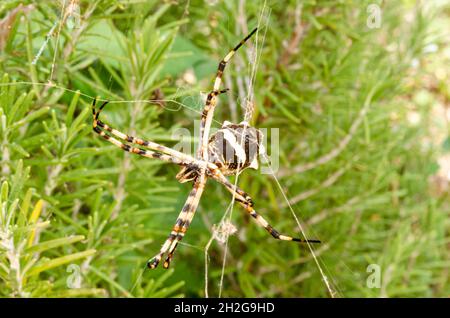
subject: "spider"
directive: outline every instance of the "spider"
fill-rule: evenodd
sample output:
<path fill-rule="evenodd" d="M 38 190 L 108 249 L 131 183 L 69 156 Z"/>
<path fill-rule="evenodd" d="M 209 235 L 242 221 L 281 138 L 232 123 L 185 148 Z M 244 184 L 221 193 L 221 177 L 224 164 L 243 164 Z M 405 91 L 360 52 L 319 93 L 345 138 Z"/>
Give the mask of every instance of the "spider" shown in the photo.
<path fill-rule="evenodd" d="M 183 238 L 192 221 L 208 178 L 211 178 L 225 186 L 228 191 L 232 193 L 236 200 L 256 222 L 276 239 L 304 243 L 320 243 L 320 240 L 309 240 L 297 238 L 282 234 L 276 230 L 260 215 L 255 211 L 252 199 L 249 195 L 229 181 L 226 176 L 234 175 L 247 168 L 258 169 L 258 156 L 265 151 L 262 144 L 262 133 L 257 129 L 251 126 L 246 122 L 235 124 L 225 121 L 220 129 L 208 138 L 218 95 L 225 93 L 228 89 L 220 90 L 224 69 L 236 51 L 257 31 L 256 27 L 233 49 L 220 61 L 216 75 L 213 89 L 207 96 L 201 118 L 199 148 L 195 157 L 183 153 L 162 145 L 125 134 L 107 125 L 99 119 L 99 114 L 108 102 L 104 102 L 97 110 L 95 98 L 92 105 L 93 119 L 93 130 L 109 142 L 124 150 L 144 157 L 153 158 L 181 166 L 181 170 L 176 177 L 178 181 L 182 183 L 192 181 L 193 187 L 174 225 L 170 234 L 158 253 L 147 262 L 147 266 L 151 269 L 156 268 L 161 261 L 164 255 L 168 254 L 163 264 L 164 269 L 169 268 L 173 255 L 178 244 Z"/>

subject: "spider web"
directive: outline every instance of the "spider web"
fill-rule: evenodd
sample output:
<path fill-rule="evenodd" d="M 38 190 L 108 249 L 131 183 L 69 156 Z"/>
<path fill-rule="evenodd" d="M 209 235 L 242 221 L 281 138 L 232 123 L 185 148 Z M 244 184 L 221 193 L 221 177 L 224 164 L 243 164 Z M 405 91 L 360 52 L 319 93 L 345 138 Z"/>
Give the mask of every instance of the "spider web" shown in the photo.
<path fill-rule="evenodd" d="M 250 123 L 254 109 L 254 86 L 256 74 L 260 60 L 267 30 L 269 26 L 271 11 L 264 0 L 258 20 L 258 26 L 259 30 L 256 34 L 254 43 L 250 41 L 248 46 L 244 50 L 248 55 L 248 63 L 247 70 L 249 70 L 245 85 L 246 97 L 241 101 L 245 106 L 244 120 Z M 11 83 L 0 83 L 0 86 L 25 85 L 34 86 L 44 86 L 48 88 L 59 89 L 94 100 L 96 97 L 57 84 L 53 81 L 58 45 L 63 24 L 67 18 L 74 14 L 68 10 L 73 9 L 74 0 L 61 0 L 61 7 L 60 18 L 54 22 L 43 43 L 33 60 L 33 64 L 38 63 L 41 55 L 46 48 L 51 37 L 55 34 L 55 50 L 47 83 L 27 81 L 22 81 Z M 231 221 L 235 202 L 234 193 L 231 200 L 220 221 L 219 226 L 215 227 L 209 240 L 203 249 L 199 247 L 182 242 L 179 244 L 202 250 L 205 258 L 204 271 L 205 286 L 204 290 L 205 296 L 209 297 L 208 283 L 209 265 L 209 258 L 208 251 L 215 240 L 224 244 L 224 250 L 221 268 L 218 297 L 222 296 L 224 285 L 225 270 L 227 263 L 229 237 L 236 231 Z M 148 104 L 157 104 L 166 110 L 176 112 L 184 108 L 201 115 L 202 112 L 174 99 L 157 99 L 147 100 L 109 100 L 110 104 L 120 103 Z M 307 243 L 308 248 L 312 256 L 328 292 L 331 297 L 340 294 L 333 279 L 329 280 L 330 272 L 326 265 L 316 253 L 312 245 Z M 271 174 L 280 190 L 303 237 L 308 237 L 299 218 L 290 203 L 288 197 L 270 165 Z M 145 270 L 143 268 L 133 285 L 130 292 L 132 292 L 139 283 Z M 248 34 L 248 30 L 244 22 L 240 20 L 241 34 Z M 188 14 L 190 2 L 188 0 L 182 17 Z M 237 187 L 240 171 L 236 175 L 234 185 Z M 238 54 L 233 58 L 242 64 L 242 60 Z M 269 158 L 265 155 L 266 161 L 270 163 Z M 107 100 L 97 98 L 98 102 Z M 261 32 L 262 41 L 258 41 Z M 213 118 L 215 123 L 222 124 Z M 167 105 L 175 105 L 178 107 L 171 107 Z M 262 42 L 261 47 L 258 45 Z"/>

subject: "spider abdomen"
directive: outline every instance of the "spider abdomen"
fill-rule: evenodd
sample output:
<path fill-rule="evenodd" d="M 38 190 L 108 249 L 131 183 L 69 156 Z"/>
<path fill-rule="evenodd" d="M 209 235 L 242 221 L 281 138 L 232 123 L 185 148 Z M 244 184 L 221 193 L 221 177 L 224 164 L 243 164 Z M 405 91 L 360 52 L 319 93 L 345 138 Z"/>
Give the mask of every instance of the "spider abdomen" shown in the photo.
<path fill-rule="evenodd" d="M 261 143 L 263 136 L 260 131 L 244 122 L 239 124 L 233 124 L 226 121 L 222 127 L 210 137 L 208 145 L 208 159 L 218 167 L 224 175 L 233 175 L 240 171 L 249 167 L 256 169 L 258 168 L 258 156 L 262 147 Z"/>

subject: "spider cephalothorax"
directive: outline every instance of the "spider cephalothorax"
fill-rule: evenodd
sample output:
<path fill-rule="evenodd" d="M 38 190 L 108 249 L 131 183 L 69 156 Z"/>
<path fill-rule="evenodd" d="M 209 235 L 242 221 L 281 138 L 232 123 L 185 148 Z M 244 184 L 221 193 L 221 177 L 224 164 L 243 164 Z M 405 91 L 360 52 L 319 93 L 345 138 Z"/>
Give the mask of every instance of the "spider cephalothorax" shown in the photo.
<path fill-rule="evenodd" d="M 200 174 L 201 174 L 201 170 L 199 166 L 194 164 L 188 164 L 184 166 L 183 166 L 179 173 L 176 175 L 176 179 L 181 183 L 184 183 L 190 181 L 195 181 Z"/>
<path fill-rule="evenodd" d="M 221 128 L 208 139 L 210 127 L 212 122 L 214 109 L 217 103 L 217 96 L 228 90 L 220 90 L 221 79 L 226 65 L 235 53 L 257 30 L 256 28 L 233 49 L 229 52 L 219 64 L 213 88 L 207 97 L 201 119 L 199 150 L 197 156 L 193 157 L 157 143 L 125 134 L 109 126 L 99 119 L 99 114 L 108 102 L 106 101 L 97 110 L 95 99 L 92 106 L 94 131 L 111 143 L 125 151 L 149 158 L 153 158 L 179 165 L 183 169 L 177 174 L 177 179 L 181 182 L 193 181 L 193 187 L 187 199 L 169 236 L 162 246 L 159 253 L 149 260 L 147 264 L 149 268 L 156 268 L 164 255 L 168 254 L 162 266 L 168 268 L 178 243 L 182 240 L 191 223 L 203 192 L 207 179 L 211 178 L 225 186 L 228 191 L 233 194 L 233 197 L 257 223 L 265 229 L 276 239 L 306 243 L 317 243 L 321 241 L 296 238 L 282 234 L 277 231 L 260 215 L 255 210 L 252 198 L 236 185 L 231 183 L 226 176 L 233 175 L 247 168 L 258 169 L 258 155 L 264 152 L 262 143 L 263 137 L 262 133 L 245 122 L 238 124 L 225 122 Z"/>
<path fill-rule="evenodd" d="M 246 122 L 242 122 L 239 124 L 235 124 L 225 121 L 220 129 L 209 138 L 208 145 L 208 161 L 216 166 L 224 176 L 234 175 L 247 168 L 258 169 L 258 156 L 264 152 L 264 147 L 262 143 L 263 135 L 261 131 L 251 126 Z M 195 180 L 201 173 L 201 169 L 196 165 L 189 164 L 182 168 L 176 177 L 182 183 Z"/>

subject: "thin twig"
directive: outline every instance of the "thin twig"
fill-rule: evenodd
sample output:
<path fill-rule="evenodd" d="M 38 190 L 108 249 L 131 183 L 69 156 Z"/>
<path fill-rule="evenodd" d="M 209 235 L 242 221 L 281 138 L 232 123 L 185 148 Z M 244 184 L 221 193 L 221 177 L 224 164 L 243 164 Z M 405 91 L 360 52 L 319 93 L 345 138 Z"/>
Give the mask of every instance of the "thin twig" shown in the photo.
<path fill-rule="evenodd" d="M 297 204 L 297 203 L 306 199 L 318 193 L 324 189 L 329 187 L 335 183 L 348 169 L 348 167 L 344 168 L 341 168 L 335 172 L 324 181 L 317 187 L 300 193 L 290 199 L 289 202 L 292 205 Z M 289 204 L 285 203 L 281 206 L 284 207 L 289 206 L 287 205 Z"/>
<path fill-rule="evenodd" d="M 321 265 L 315 251 L 312 246 L 310 242 L 306 240 L 307 245 L 314 260 L 322 278 L 331 298 L 334 298 L 337 292 L 332 286 Z M 278 187 L 281 192 L 286 203 L 290 210 L 292 215 L 296 222 L 301 233 L 305 239 L 308 237 L 305 232 L 302 225 L 291 204 L 284 190 L 270 165 L 269 164 L 270 171 L 271 169 L 271 174 L 276 182 Z M 270 159 L 266 156 L 266 161 L 270 163 Z"/>
<path fill-rule="evenodd" d="M 228 102 L 230 110 L 232 123 L 236 123 L 238 121 L 237 110 L 237 105 L 235 100 L 234 97 L 233 83 L 229 72 L 225 72 L 224 77 L 225 77 L 225 81 L 227 84 L 227 88 L 229 89 L 227 93 L 228 97 Z"/>
<path fill-rule="evenodd" d="M 278 60 L 277 65 L 278 69 L 282 67 L 287 67 L 292 57 L 299 52 L 300 43 L 310 26 L 305 24 L 301 20 L 302 8 L 302 4 L 297 4 L 295 11 L 295 26 L 292 34 L 290 39 L 285 47 L 283 53 Z"/>
<path fill-rule="evenodd" d="M 122 162 L 122 167 L 121 167 L 115 192 L 114 197 L 116 203 L 112 211 L 111 216 L 111 220 L 116 219 L 121 209 L 122 204 L 126 197 L 125 186 L 126 178 L 131 166 L 131 158 L 128 153 L 124 153 L 124 158 Z M 135 127 L 137 115 L 141 113 L 142 106 L 139 102 L 132 110 L 131 114 L 130 127 L 130 135 L 135 135 Z"/>
<path fill-rule="evenodd" d="M 18 15 L 23 13 L 24 14 L 28 13 L 30 11 L 35 8 L 33 4 L 32 4 L 25 6 L 23 4 L 19 4 L 16 8 L 12 10 L 1 20 L 0 21 L 0 51 L 3 51 L 5 49 L 8 38 L 10 34 L 13 29 L 13 26 L 15 22 Z"/>
<path fill-rule="evenodd" d="M 278 174 L 278 177 L 292 176 L 292 174 L 302 173 L 309 170 L 313 169 L 330 161 L 338 156 L 347 146 L 350 142 L 354 136 L 358 128 L 362 122 L 370 106 L 370 103 L 365 103 L 364 107 L 360 111 L 358 115 L 353 122 L 350 128 L 348 133 L 339 143 L 339 144 L 328 153 L 320 157 L 315 161 L 287 169 L 281 169 Z"/>
<path fill-rule="evenodd" d="M 348 210 L 348 208 L 357 203 L 361 201 L 362 197 L 363 196 L 355 196 L 350 199 L 343 204 L 339 206 L 329 209 L 324 209 L 310 218 L 307 222 L 308 226 L 314 225 L 319 223 L 334 213 L 341 213 L 344 211 Z"/>

